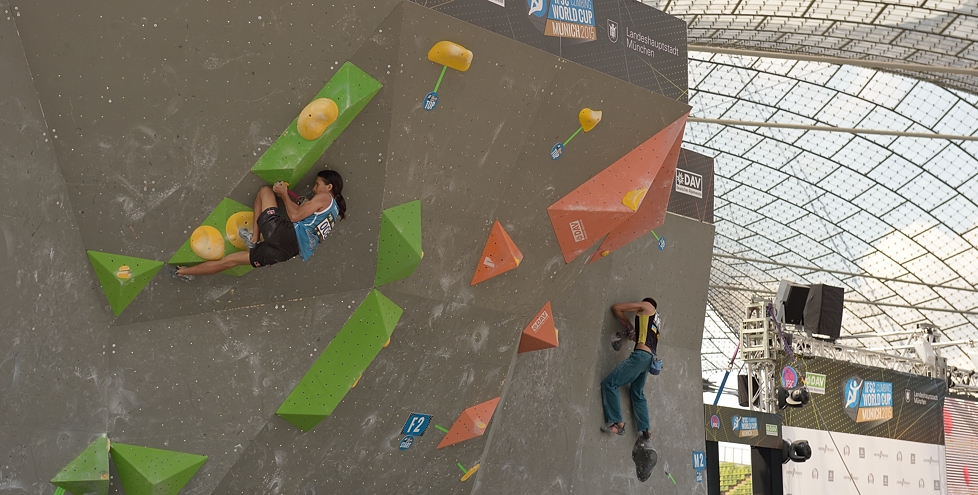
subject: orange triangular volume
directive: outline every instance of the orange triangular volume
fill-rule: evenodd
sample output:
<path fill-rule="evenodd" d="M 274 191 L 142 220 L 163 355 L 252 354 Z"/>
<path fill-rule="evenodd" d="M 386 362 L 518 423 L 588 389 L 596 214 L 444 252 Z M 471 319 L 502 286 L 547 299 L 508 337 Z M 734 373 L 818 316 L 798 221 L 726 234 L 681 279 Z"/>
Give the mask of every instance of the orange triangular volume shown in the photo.
<path fill-rule="evenodd" d="M 488 239 L 481 256 L 476 270 L 470 285 L 475 285 L 485 280 L 515 268 L 519 265 L 524 257 L 497 219 L 493 225 Z"/>
<path fill-rule="evenodd" d="M 527 327 L 523 330 L 519 347 L 518 353 L 540 350 L 558 347 L 557 329 L 555 328 L 553 314 L 549 300 L 543 308 L 534 318 Z"/>
<path fill-rule="evenodd" d="M 664 223 L 669 200 L 675 178 L 676 170 L 682 142 L 687 114 L 666 129 L 674 128 L 679 129 L 663 160 L 659 162 L 658 171 L 639 209 L 631 216 L 611 230 L 605 240 L 591 258 L 591 263 L 609 254 L 655 229 Z"/>
<path fill-rule="evenodd" d="M 622 203 L 628 193 L 639 189 L 647 189 L 646 200 L 654 194 L 650 187 L 670 149 L 685 127 L 686 114 L 678 120 L 659 132 L 548 208 L 548 213 L 565 261 L 569 263 L 624 221 L 637 212 Z"/>
<path fill-rule="evenodd" d="M 442 448 L 451 445 L 483 435 L 499 401 L 500 397 L 491 400 L 465 409 L 436 448 Z"/>

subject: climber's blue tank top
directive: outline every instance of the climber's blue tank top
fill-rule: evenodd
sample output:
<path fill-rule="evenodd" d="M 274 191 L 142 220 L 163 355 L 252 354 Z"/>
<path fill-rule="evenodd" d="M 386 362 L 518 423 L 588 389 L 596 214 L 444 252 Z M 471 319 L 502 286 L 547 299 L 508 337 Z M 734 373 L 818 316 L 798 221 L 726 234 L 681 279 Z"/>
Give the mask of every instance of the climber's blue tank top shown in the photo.
<path fill-rule="evenodd" d="M 315 213 L 298 222 L 294 222 L 294 227 L 301 254 L 303 261 L 308 261 L 316 247 L 322 242 L 331 231 L 339 215 L 337 203 L 334 198 L 326 209 Z"/>

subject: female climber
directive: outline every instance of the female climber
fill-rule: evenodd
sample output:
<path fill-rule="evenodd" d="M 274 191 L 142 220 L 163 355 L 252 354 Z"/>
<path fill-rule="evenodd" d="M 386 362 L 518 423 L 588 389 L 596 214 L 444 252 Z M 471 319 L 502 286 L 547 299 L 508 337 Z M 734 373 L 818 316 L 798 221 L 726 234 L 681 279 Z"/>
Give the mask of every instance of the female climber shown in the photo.
<path fill-rule="evenodd" d="M 171 268 L 171 275 L 183 281 L 192 281 L 196 275 L 214 274 L 237 266 L 249 264 L 257 268 L 285 261 L 301 254 L 303 261 L 308 261 L 315 249 L 331 231 L 337 219 L 345 218 L 346 205 L 342 193 L 343 181 L 338 171 L 324 170 L 318 173 L 312 191 L 314 195 L 300 205 L 290 199 L 287 183 L 277 181 L 272 187 L 264 186 L 259 190 L 254 203 L 254 212 L 260 212 L 251 231 L 241 228 L 238 235 L 244 240 L 249 250 L 232 253 L 219 260 L 207 261 L 191 267 L 180 266 Z M 285 213 L 278 207 L 276 197 L 281 198 L 285 208 Z M 262 240 L 255 243 L 256 235 L 260 233 Z"/>

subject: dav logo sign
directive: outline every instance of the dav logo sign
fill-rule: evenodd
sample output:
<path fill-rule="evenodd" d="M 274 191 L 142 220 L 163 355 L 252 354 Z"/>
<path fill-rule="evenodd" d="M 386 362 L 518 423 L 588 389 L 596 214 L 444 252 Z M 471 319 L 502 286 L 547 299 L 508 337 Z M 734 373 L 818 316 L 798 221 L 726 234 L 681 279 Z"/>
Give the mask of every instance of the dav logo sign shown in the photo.
<path fill-rule="evenodd" d="M 804 380 L 806 387 L 810 393 L 817 394 L 825 394 L 826 382 L 826 375 L 810 372 L 806 372 Z"/>
<path fill-rule="evenodd" d="M 675 190 L 680 193 L 692 196 L 701 199 L 703 198 L 703 179 L 702 175 L 681 169 L 677 168 L 675 180 Z"/>
<path fill-rule="evenodd" d="M 584 228 L 583 222 L 580 220 L 576 220 L 569 223 L 569 227 L 571 231 L 573 238 L 575 242 L 581 242 L 587 239 L 587 235 Z"/>
<path fill-rule="evenodd" d="M 849 417 L 858 423 L 867 423 L 869 427 L 884 423 L 893 418 L 893 387 L 891 382 L 864 381 L 858 376 L 854 376 L 848 379 L 843 389 L 844 410 Z"/>
<path fill-rule="evenodd" d="M 534 333 L 537 333 L 539 329 L 549 318 L 548 312 L 544 310 L 535 320 L 531 327 Z"/>

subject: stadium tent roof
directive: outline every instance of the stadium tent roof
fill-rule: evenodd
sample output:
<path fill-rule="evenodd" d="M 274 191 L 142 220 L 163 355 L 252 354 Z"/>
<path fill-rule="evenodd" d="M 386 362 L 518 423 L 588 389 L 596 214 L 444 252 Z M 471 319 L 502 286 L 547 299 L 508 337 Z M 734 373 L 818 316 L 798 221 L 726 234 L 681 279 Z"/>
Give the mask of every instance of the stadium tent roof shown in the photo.
<path fill-rule="evenodd" d="M 921 322 L 940 326 L 940 341 L 978 341 L 978 288 L 978 141 L 693 122 L 688 123 L 684 147 L 716 158 L 716 238 L 703 347 L 703 376 L 725 368 L 733 351 L 744 307 L 753 295 L 776 290 L 779 279 L 841 286 L 847 291 L 842 335 L 866 335 L 845 343 L 874 349 L 906 343 L 906 336 L 877 337 L 872 334 L 906 330 Z M 886 71 L 847 64 L 796 60 L 812 54 L 944 67 L 978 67 L 977 2 L 928 2 L 884 3 L 852 1 L 673 0 L 650 4 L 688 21 L 691 46 L 689 84 L 693 117 L 699 118 L 965 136 L 978 135 L 978 73 L 951 74 L 934 70 Z M 966 343 L 941 349 L 950 366 L 974 370 L 978 349 Z M 717 47 L 754 50 L 753 56 L 709 53 Z"/>

